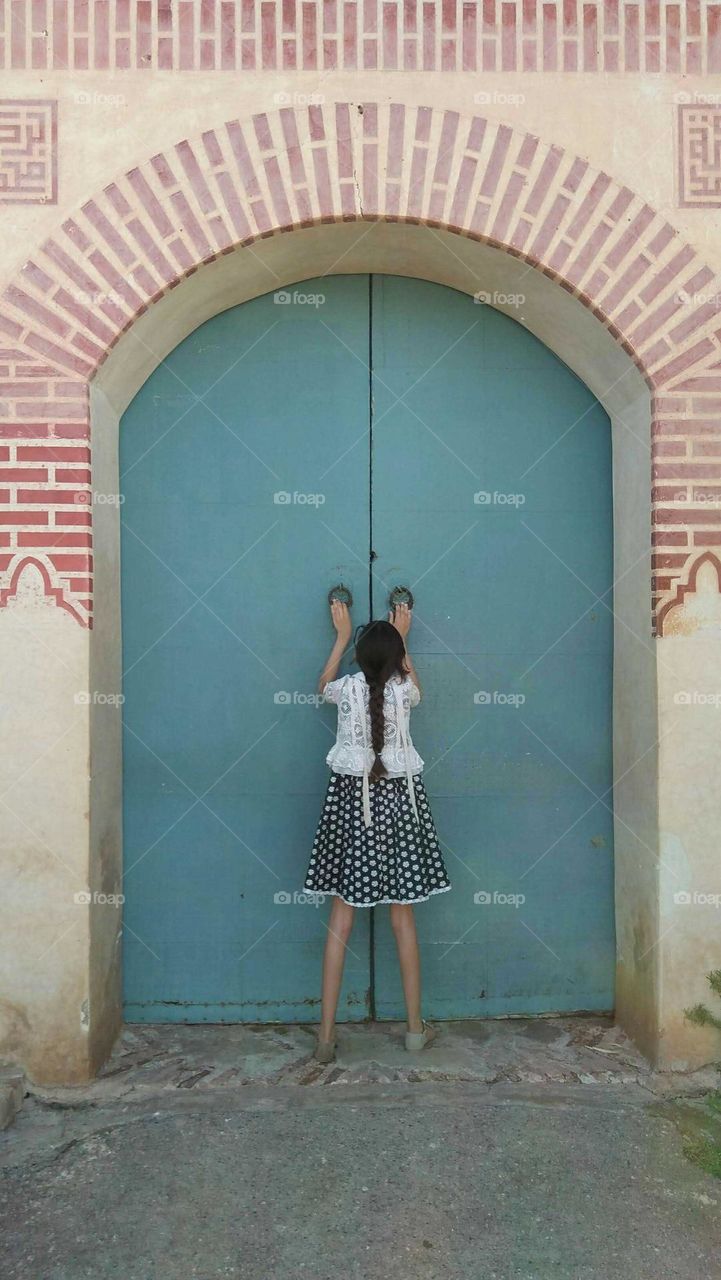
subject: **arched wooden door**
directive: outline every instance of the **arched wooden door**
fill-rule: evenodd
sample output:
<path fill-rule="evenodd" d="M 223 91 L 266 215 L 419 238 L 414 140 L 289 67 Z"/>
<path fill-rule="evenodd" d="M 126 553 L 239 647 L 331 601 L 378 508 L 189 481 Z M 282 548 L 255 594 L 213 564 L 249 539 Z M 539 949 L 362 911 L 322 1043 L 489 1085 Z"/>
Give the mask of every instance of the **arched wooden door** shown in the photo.
<path fill-rule="evenodd" d="M 301 887 L 325 784 L 334 708 L 314 705 L 315 680 L 329 643 L 324 592 L 341 578 L 354 589 L 356 621 L 382 613 L 390 586 L 409 582 L 417 596 L 413 645 L 426 693 L 413 725 L 454 888 L 418 908 L 429 1015 L 441 1017 L 613 1007 L 613 939 L 610 694 L 612 630 L 608 607 L 611 557 L 610 431 L 607 417 L 581 382 L 517 323 L 451 289 L 397 277 L 339 276 L 307 282 L 226 311 L 199 327 L 152 374 L 123 416 L 121 431 L 124 691 L 125 1017 L 139 1021 L 315 1021 L 327 907 L 304 902 Z M 386 910 L 357 912 L 339 1018 L 398 1017 L 402 1006 Z"/>

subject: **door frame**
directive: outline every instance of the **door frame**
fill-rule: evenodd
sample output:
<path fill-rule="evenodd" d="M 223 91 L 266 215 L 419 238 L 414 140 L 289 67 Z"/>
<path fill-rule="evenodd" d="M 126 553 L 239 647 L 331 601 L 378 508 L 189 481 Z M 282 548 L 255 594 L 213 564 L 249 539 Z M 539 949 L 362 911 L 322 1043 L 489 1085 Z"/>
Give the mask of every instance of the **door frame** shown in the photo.
<path fill-rule="evenodd" d="M 215 313 L 267 292 L 270 278 L 279 290 L 326 273 L 410 275 L 471 293 L 469 285 L 481 279 L 492 298 L 524 297 L 523 323 L 585 382 L 603 405 L 612 424 L 615 565 L 614 710 L 614 755 L 616 848 L 617 1014 L 642 1047 L 654 1043 L 655 960 L 634 966 L 632 937 L 640 909 L 652 930 L 653 895 L 648 863 L 657 843 L 656 675 L 654 650 L 648 635 L 651 517 L 647 451 L 641 445 L 650 438 L 651 406 L 649 389 L 629 356 L 579 301 L 515 257 L 489 245 L 405 223 L 377 223 L 365 233 L 360 244 L 354 226 L 340 224 L 298 230 L 281 237 L 269 237 L 255 246 L 252 259 L 240 250 L 204 267 L 139 318 L 90 385 L 96 486 L 112 493 L 117 490 L 117 421 L 146 376 L 185 335 Z M 95 513 L 97 627 L 92 637 L 97 666 L 93 687 L 115 687 L 120 674 L 118 581 L 117 508 Z M 117 735 L 93 707 L 95 748 L 120 777 Z M 498 302 L 498 308 L 517 320 L 513 305 Z M 644 755 L 640 744 L 655 744 Z"/>

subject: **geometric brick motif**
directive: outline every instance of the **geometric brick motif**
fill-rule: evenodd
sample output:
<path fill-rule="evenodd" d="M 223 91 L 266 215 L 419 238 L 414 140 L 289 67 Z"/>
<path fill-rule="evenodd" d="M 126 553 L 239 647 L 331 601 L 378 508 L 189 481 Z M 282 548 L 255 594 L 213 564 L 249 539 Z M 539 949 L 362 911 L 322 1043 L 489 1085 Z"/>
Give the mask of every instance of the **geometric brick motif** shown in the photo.
<path fill-rule="evenodd" d="M 43 204 L 57 204 L 57 102 L 49 100 L 0 99 L 0 203 Z"/>
<path fill-rule="evenodd" d="M 687 103 L 678 106 L 678 194 L 680 207 L 691 207 L 714 208 L 721 207 L 721 105 L 700 105 Z"/>

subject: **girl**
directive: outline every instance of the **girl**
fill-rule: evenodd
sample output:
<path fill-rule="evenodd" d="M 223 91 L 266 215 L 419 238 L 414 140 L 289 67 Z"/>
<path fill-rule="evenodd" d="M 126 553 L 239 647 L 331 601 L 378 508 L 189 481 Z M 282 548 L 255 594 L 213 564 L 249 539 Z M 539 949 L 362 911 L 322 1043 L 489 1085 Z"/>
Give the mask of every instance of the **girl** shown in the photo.
<path fill-rule="evenodd" d="M 412 904 L 451 888 L 421 777 L 423 762 L 412 744 L 409 729 L 410 708 L 420 703 L 420 683 L 405 645 L 413 615 L 407 604 L 399 604 L 387 620 L 372 621 L 362 628 L 354 650 L 360 673 L 336 679 L 339 664 L 351 638 L 351 620 L 348 605 L 333 599 L 330 612 L 337 637 L 317 686 L 324 699 L 338 704 L 337 739 L 326 759 L 332 771 L 304 885 L 305 890 L 334 895 L 323 962 L 321 1025 L 314 1057 L 327 1064 L 335 1058 L 335 1015 L 342 979 L 345 951 L 352 928 L 354 909 L 388 902 L 398 951 L 407 1015 L 406 1049 L 419 1050 L 437 1034 L 420 1016 L 420 964 Z"/>

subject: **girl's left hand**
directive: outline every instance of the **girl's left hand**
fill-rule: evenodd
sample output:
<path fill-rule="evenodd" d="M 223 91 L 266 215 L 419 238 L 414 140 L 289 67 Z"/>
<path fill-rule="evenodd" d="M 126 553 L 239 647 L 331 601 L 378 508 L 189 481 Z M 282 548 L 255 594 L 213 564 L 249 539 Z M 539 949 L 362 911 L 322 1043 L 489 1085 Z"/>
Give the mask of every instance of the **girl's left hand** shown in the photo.
<path fill-rule="evenodd" d="M 400 602 L 389 614 L 388 619 L 396 628 L 404 640 L 407 636 L 410 630 L 412 621 L 412 611 L 406 602 Z"/>

